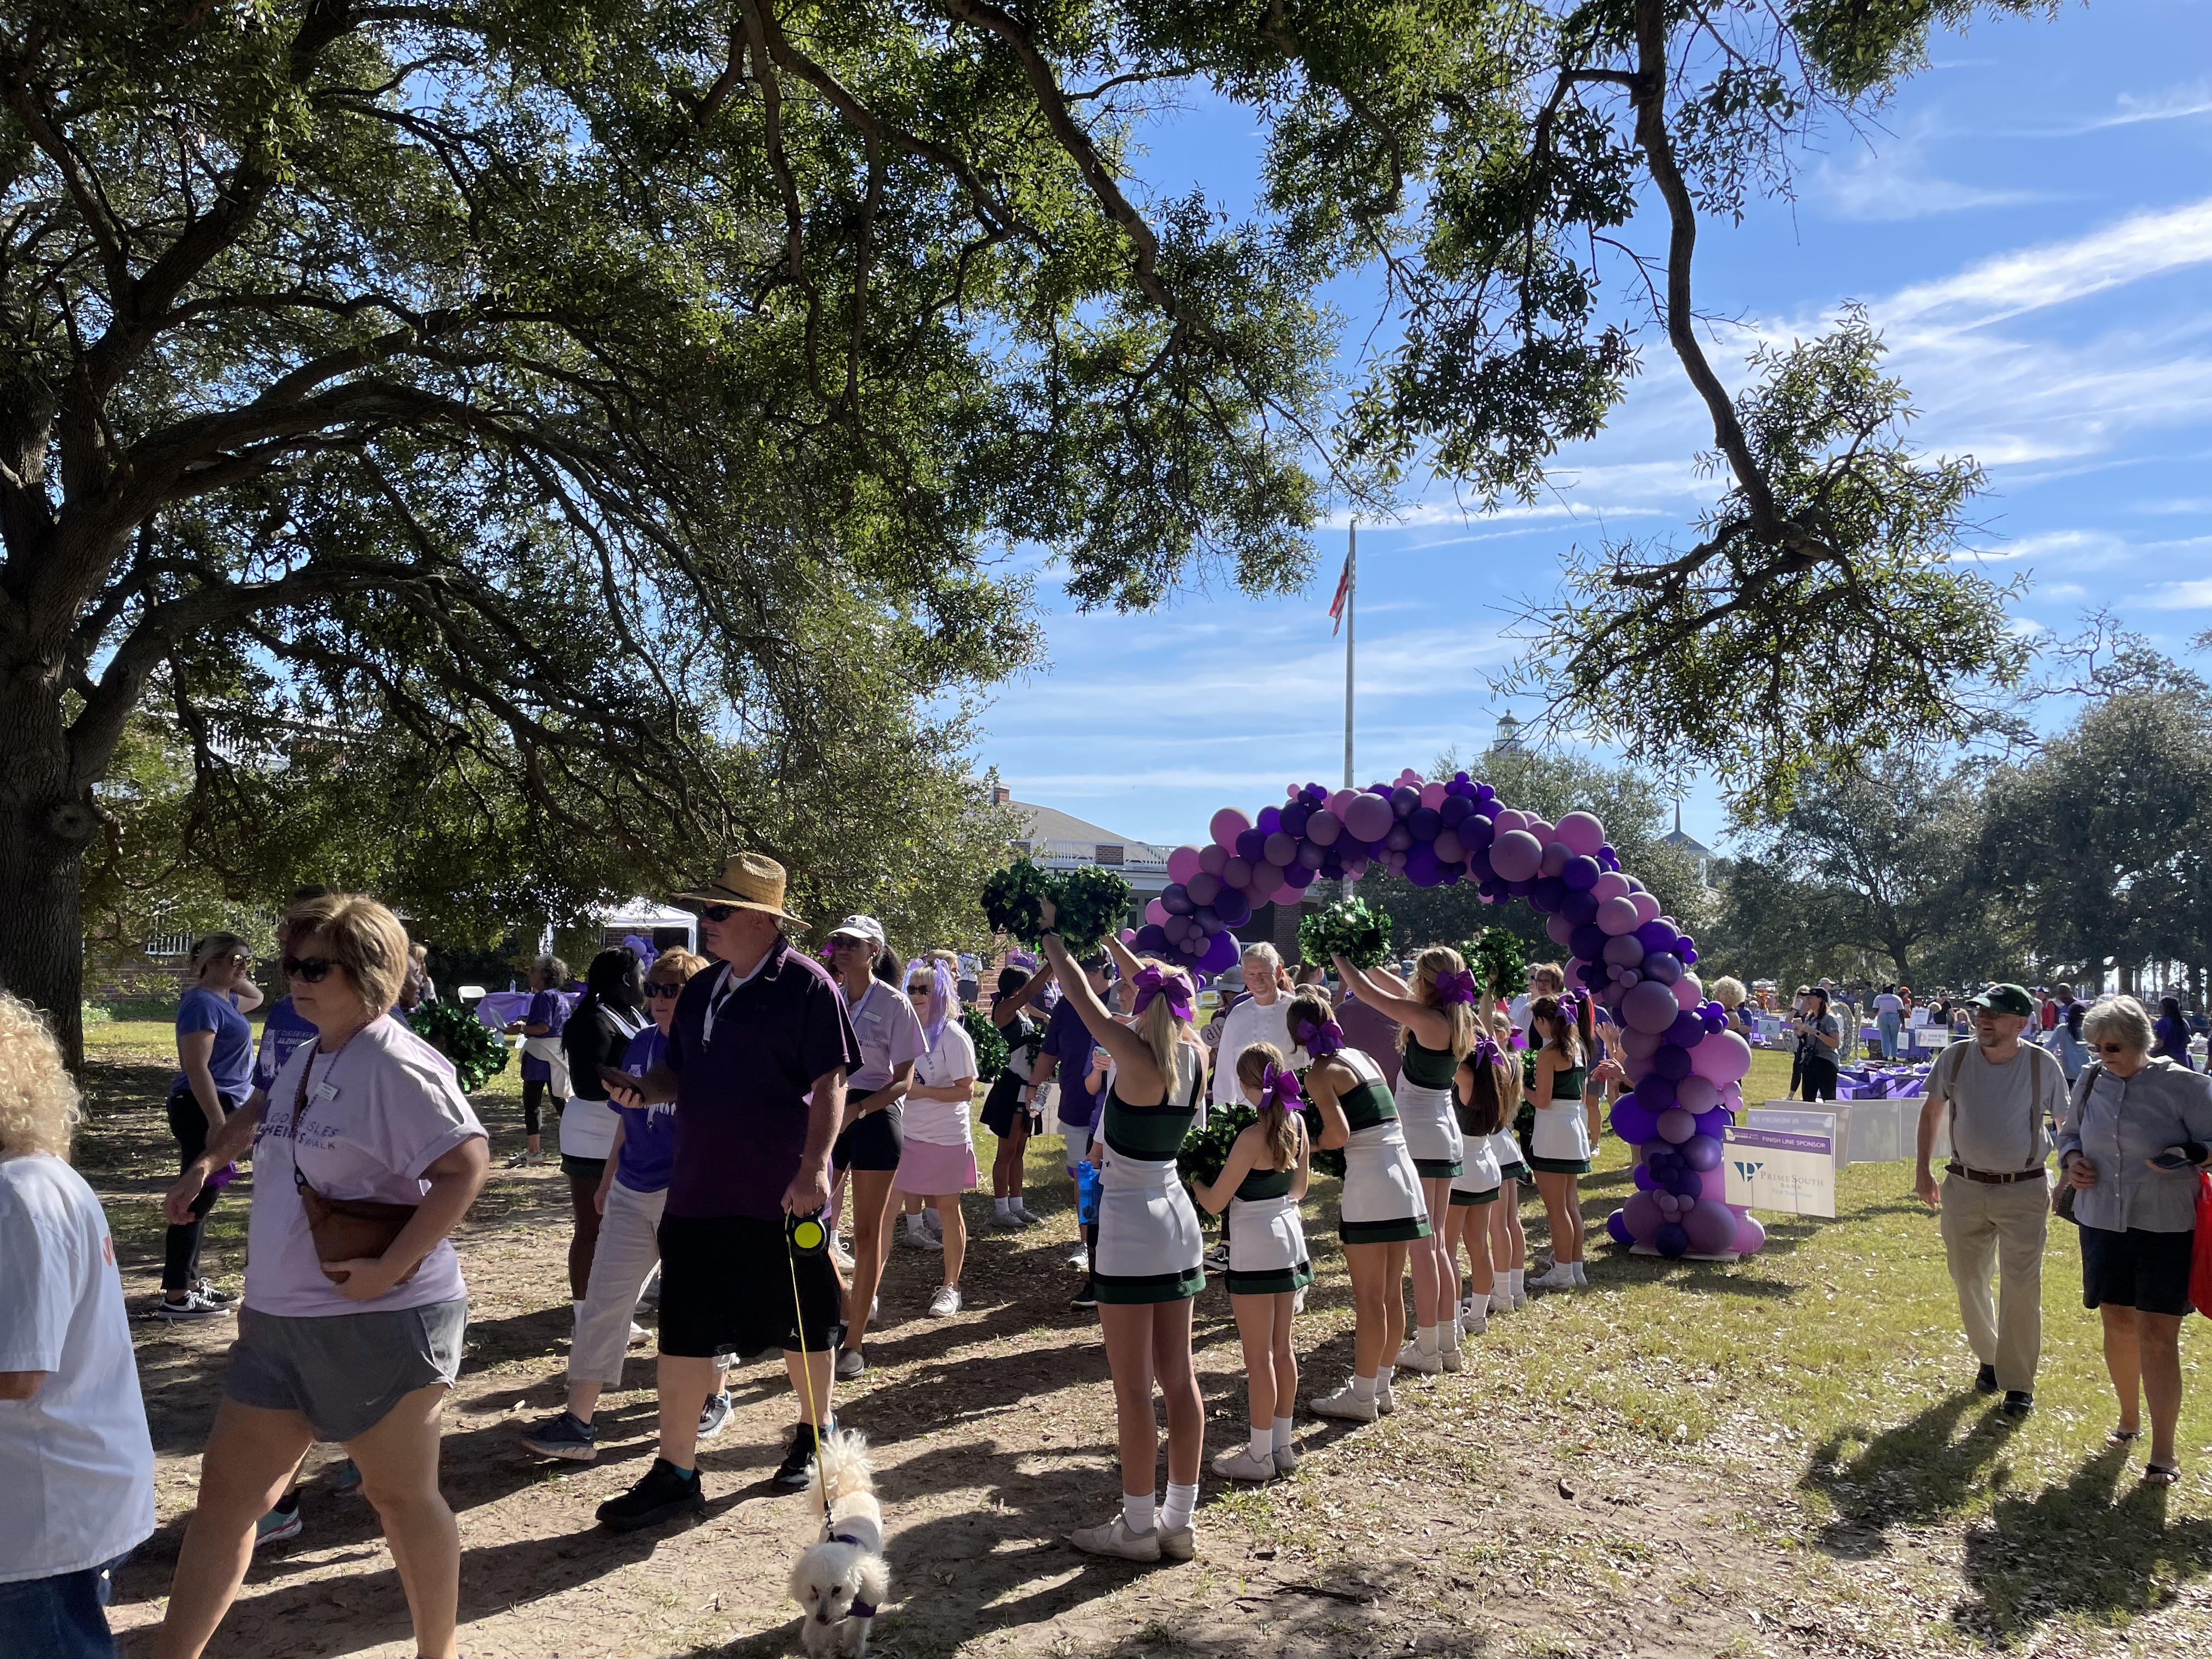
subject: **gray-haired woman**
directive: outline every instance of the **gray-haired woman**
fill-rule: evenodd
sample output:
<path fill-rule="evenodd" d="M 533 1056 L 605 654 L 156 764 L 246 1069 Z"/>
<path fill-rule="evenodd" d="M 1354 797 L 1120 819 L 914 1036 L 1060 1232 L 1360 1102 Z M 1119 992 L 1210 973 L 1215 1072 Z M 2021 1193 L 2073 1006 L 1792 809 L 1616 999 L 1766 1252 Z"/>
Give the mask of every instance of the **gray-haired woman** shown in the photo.
<path fill-rule="evenodd" d="M 2140 1399 L 2149 1402 L 2152 1441 L 2144 1480 L 2169 1486 L 2179 1479 L 2174 1443 L 2182 1388 L 2178 1334 L 2187 1313 L 2199 1167 L 2212 1161 L 2212 1079 L 2152 1054 L 2153 1023 L 2138 1000 L 2123 996 L 2105 999 L 2091 1008 L 2081 1023 L 2093 1057 L 2071 1091 L 2067 1118 L 2057 1142 L 2060 1164 L 2075 1191 L 2074 1218 L 2080 1224 L 2085 1304 L 2101 1312 L 2106 1362 L 2118 1399 L 2120 1418 L 2107 1437 L 2117 1445 L 2141 1437 Z"/>

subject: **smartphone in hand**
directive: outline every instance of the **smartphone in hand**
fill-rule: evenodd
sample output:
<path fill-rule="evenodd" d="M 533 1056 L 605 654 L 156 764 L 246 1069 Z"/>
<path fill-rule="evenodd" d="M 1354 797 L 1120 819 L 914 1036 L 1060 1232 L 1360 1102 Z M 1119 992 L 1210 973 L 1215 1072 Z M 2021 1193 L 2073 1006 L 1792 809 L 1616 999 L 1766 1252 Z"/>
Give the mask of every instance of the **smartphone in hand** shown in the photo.
<path fill-rule="evenodd" d="M 2185 1149 L 2179 1146 L 2172 1146 L 2150 1160 L 2154 1166 L 2163 1170 L 2178 1170 L 2195 1162 Z"/>
<path fill-rule="evenodd" d="M 607 1087 L 623 1089 L 644 1096 L 649 1093 L 645 1079 L 614 1066 L 602 1065 L 598 1068 L 600 1079 Z"/>

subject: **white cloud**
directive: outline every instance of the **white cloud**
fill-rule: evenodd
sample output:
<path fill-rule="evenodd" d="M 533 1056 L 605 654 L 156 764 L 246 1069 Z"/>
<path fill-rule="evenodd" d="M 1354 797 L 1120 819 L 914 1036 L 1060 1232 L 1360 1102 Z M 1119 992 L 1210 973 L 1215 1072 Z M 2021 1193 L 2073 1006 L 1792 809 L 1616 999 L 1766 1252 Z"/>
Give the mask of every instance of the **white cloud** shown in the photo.
<path fill-rule="evenodd" d="M 2181 207 L 2143 213 L 2075 239 L 1996 256 L 1941 281 L 1907 287 L 1874 309 L 1884 323 L 1953 331 L 1980 327 L 2189 266 L 2212 263 L 2212 197 Z"/>
<path fill-rule="evenodd" d="M 2163 584 L 2151 589 L 2148 597 L 2150 603 L 2173 609 L 2212 609 L 2212 579 L 2200 579 L 2189 581 Z"/>
<path fill-rule="evenodd" d="M 2051 199 L 2042 192 L 1986 187 L 1932 176 L 1923 169 L 1916 144 L 1907 142 L 1893 153 L 1863 150 L 1846 167 L 1825 160 L 1817 170 L 1814 183 L 1837 216 L 1846 220 L 1875 222 L 1903 221 L 1992 207 L 2013 206 Z"/>
<path fill-rule="evenodd" d="M 2110 115 L 2088 120 L 2072 131 L 2088 131 L 2212 114 L 2212 78 L 2144 94 L 2123 94 L 2117 99 L 2117 109 Z"/>

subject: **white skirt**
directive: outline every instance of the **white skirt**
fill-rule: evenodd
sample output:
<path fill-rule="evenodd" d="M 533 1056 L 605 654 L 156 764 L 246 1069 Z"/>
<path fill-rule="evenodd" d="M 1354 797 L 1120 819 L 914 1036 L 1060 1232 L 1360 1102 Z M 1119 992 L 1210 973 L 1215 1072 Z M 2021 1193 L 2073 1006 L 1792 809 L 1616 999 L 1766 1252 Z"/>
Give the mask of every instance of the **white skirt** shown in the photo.
<path fill-rule="evenodd" d="M 1226 1287 L 1231 1295 L 1290 1293 L 1310 1282 L 1313 1278 L 1297 1201 L 1287 1195 L 1252 1200 L 1232 1199 L 1228 1212 L 1230 1261 Z"/>
<path fill-rule="evenodd" d="M 1503 1179 L 1503 1171 L 1518 1167 L 1525 1170 L 1525 1160 L 1521 1146 L 1511 1127 L 1508 1125 L 1487 1138 Z"/>
<path fill-rule="evenodd" d="M 1346 1170 L 1343 1180 L 1340 1215 L 1340 1233 L 1346 1244 L 1406 1240 L 1429 1236 L 1431 1231 L 1419 1177 L 1401 1125 L 1395 1119 L 1353 1132 L 1345 1149 Z"/>
<path fill-rule="evenodd" d="M 604 1159 L 611 1154 L 620 1117 L 605 1099 L 589 1099 L 572 1095 L 562 1108 L 558 1136 L 559 1152 L 564 1157 Z"/>
<path fill-rule="evenodd" d="M 1530 1142 L 1530 1156 L 1542 1164 L 1588 1164 L 1593 1156 L 1583 1102 L 1577 1098 L 1536 1106 Z"/>
<path fill-rule="evenodd" d="M 1109 1149 L 1103 1165 L 1095 1260 L 1097 1295 L 1103 1303 L 1143 1303 L 1168 1301 L 1197 1294 L 1204 1285 L 1202 1237 L 1194 1206 L 1172 1159 L 1158 1162 L 1127 1158 Z"/>
<path fill-rule="evenodd" d="M 1466 1153 L 1462 1172 L 1451 1182 L 1451 1191 L 1455 1194 L 1493 1193 L 1501 1184 L 1500 1165 L 1493 1136 L 1465 1136 Z"/>
<path fill-rule="evenodd" d="M 1419 1176 L 1429 1180 L 1456 1176 L 1463 1161 L 1463 1138 L 1457 1124 L 1450 1088 L 1428 1088 L 1412 1082 L 1402 1070 L 1394 1087 L 1394 1098 L 1407 1146 Z"/>

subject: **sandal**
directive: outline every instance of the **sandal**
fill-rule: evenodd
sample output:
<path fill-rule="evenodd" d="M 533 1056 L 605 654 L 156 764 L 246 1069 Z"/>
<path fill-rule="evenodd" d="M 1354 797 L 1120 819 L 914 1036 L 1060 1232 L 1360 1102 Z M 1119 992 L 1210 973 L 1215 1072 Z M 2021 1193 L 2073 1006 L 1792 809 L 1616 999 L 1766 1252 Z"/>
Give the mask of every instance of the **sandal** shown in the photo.
<path fill-rule="evenodd" d="M 2107 1445 L 2121 1446 L 2131 1443 L 2142 1437 L 2142 1428 L 2128 1429 L 2117 1426 L 2108 1431 L 2106 1438 Z"/>
<path fill-rule="evenodd" d="M 2181 1472 L 2178 1463 L 2168 1465 L 2152 1462 L 2146 1466 L 2142 1478 L 2143 1485 L 2161 1486 L 2172 1486 L 2179 1482 Z"/>

